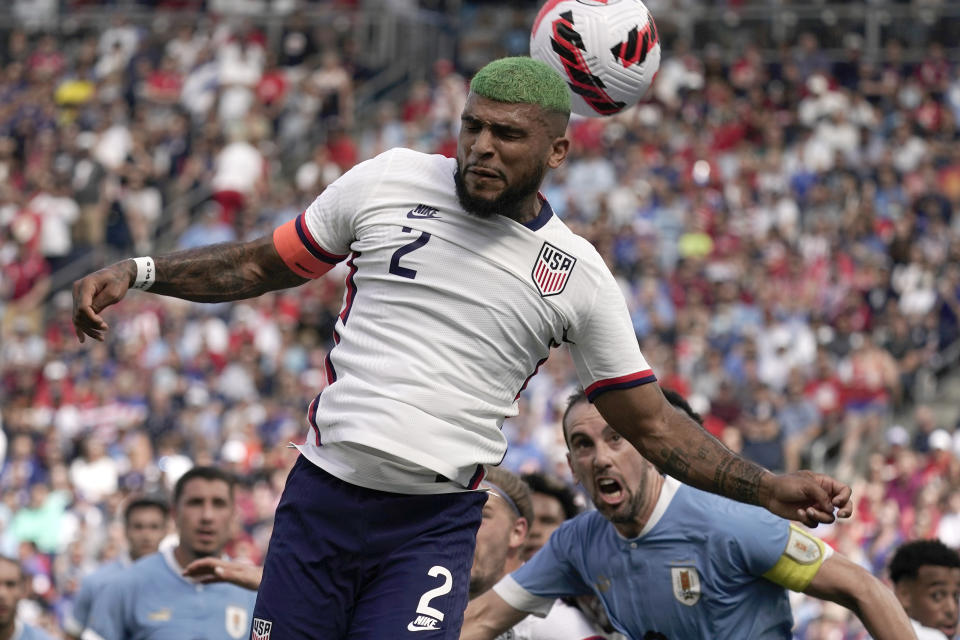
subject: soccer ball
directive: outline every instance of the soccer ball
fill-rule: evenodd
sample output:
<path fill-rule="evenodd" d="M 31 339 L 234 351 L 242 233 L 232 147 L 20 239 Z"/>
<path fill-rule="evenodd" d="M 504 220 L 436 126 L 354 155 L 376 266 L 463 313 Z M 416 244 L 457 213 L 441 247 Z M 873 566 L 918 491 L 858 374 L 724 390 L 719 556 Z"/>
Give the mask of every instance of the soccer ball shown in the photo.
<path fill-rule="evenodd" d="M 530 48 L 531 56 L 550 65 L 566 80 L 571 90 L 573 112 L 587 116 L 609 116 L 633 105 L 641 99 L 654 79 L 660 63 L 661 51 L 655 23 L 646 6 L 639 0 L 548 0 L 537 14 L 531 33 Z"/>

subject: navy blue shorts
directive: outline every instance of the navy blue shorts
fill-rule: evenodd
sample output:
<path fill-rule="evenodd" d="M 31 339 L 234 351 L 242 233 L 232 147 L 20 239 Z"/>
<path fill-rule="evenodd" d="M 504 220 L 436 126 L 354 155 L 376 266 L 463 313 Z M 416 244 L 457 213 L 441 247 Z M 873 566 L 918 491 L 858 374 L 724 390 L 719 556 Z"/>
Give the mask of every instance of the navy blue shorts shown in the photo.
<path fill-rule="evenodd" d="M 251 640 L 380 640 L 415 636 L 424 640 L 457 640 L 466 605 L 475 541 L 486 493 L 474 492 L 420 496 L 375 491 L 343 482 L 300 456 L 289 474 L 277 512 L 253 616 Z"/>

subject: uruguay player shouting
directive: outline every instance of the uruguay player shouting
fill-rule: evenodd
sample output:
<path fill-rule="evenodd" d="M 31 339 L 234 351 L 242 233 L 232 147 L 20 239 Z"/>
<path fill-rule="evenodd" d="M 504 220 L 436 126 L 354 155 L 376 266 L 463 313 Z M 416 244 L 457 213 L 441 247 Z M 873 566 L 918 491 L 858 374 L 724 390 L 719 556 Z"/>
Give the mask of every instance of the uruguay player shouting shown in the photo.
<path fill-rule="evenodd" d="M 530 613 L 545 615 L 558 597 L 592 594 L 599 598 L 617 630 L 636 640 L 791 640 L 793 621 L 786 590 L 790 589 L 845 605 L 857 614 L 875 640 L 906 640 L 915 637 L 908 619 L 891 591 L 870 573 L 841 556 L 816 537 L 763 510 L 699 491 L 661 474 L 612 428 L 582 394 L 573 396 L 562 420 L 574 476 L 589 492 L 598 510 L 580 515 L 558 527 L 541 551 L 469 605 L 462 640 L 492 640 Z M 668 391 L 670 400 L 697 419 L 681 396 Z"/>

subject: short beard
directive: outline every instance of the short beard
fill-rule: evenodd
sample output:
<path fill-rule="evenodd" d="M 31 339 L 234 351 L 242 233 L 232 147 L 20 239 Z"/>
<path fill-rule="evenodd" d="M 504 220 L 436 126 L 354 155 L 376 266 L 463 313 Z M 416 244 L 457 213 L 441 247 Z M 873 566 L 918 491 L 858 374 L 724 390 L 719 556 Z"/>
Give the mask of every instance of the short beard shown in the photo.
<path fill-rule="evenodd" d="M 456 171 L 454 175 L 457 198 L 462 208 L 469 214 L 485 219 L 498 215 L 519 221 L 523 214 L 521 207 L 524 201 L 531 195 L 538 191 L 546 172 L 546 166 L 540 166 L 531 174 L 522 178 L 518 184 L 509 186 L 498 196 L 492 200 L 471 195 L 468 191 L 463 175 L 463 170 L 458 161 Z"/>
<path fill-rule="evenodd" d="M 628 502 L 624 511 L 618 511 L 611 515 L 609 519 L 611 522 L 619 524 L 634 524 L 642 506 L 639 499 L 634 495 Z"/>

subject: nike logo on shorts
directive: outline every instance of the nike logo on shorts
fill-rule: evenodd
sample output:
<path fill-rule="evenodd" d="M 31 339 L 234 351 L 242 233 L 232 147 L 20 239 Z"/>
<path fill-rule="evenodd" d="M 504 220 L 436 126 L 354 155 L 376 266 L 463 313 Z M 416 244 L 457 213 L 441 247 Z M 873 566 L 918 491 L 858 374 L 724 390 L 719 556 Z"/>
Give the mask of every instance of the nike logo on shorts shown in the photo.
<path fill-rule="evenodd" d="M 416 619 L 407 624 L 407 629 L 413 632 L 431 630 L 439 630 L 439 623 L 436 619 L 429 616 L 419 615 Z"/>

